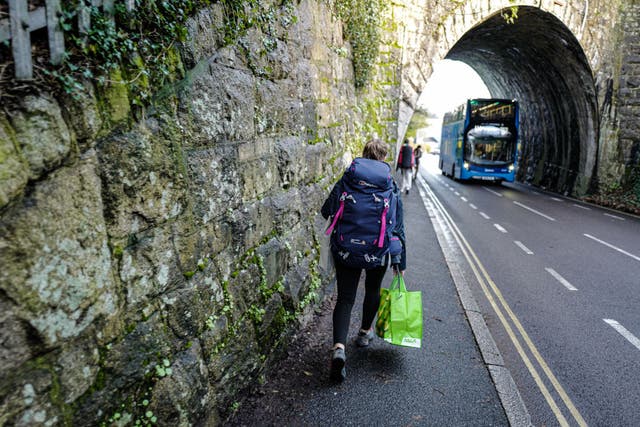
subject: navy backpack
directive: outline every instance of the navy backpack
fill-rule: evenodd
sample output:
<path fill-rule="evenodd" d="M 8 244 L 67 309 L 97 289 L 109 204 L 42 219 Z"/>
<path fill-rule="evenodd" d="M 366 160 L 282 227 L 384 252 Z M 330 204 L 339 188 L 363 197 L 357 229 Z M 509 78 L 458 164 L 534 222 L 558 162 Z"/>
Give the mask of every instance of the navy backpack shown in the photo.
<path fill-rule="evenodd" d="M 327 229 L 325 234 L 331 234 L 331 248 L 334 255 L 349 267 L 370 269 L 383 265 L 385 256 L 390 253 L 394 255 L 400 254 L 402 248 L 400 238 L 391 234 L 396 225 L 397 197 L 393 190 L 394 186 L 390 166 L 384 162 L 363 158 L 355 158 L 338 184 L 340 192 L 339 207 L 333 215 L 332 223 Z"/>

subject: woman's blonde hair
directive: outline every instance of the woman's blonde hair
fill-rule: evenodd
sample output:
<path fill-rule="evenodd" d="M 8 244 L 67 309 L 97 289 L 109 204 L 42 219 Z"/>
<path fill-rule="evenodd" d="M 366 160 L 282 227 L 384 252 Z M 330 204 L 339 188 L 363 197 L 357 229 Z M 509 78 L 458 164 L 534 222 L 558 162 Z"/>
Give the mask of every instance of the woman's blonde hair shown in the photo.
<path fill-rule="evenodd" d="M 383 161 L 385 160 L 388 152 L 388 148 L 386 144 L 381 141 L 381 140 L 376 138 L 369 141 L 365 144 L 363 151 L 363 157 L 365 158 Z"/>

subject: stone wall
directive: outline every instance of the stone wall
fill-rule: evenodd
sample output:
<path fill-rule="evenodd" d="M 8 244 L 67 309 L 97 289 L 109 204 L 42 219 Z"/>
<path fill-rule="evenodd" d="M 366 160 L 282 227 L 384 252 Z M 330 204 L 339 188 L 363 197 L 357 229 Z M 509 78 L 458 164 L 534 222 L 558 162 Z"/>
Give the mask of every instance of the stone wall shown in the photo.
<path fill-rule="evenodd" d="M 233 46 L 222 45 L 223 9 L 219 3 L 199 13 L 189 23 L 189 42 L 180 47 L 174 83 L 160 89 L 146 111 L 132 110 L 126 85 L 113 82 L 105 86 L 87 84 L 87 91 L 79 98 L 54 99 L 50 94 L 28 95 L 0 118 L 0 425 L 172 425 L 219 425 L 241 391 L 259 379 L 268 363 L 279 356 L 296 329 L 310 317 L 331 281 L 331 272 L 321 234 L 323 222 L 316 213 L 336 178 L 367 137 L 375 135 L 395 142 L 398 74 L 396 40 L 386 35 L 370 88 L 356 94 L 349 44 L 342 36 L 342 26 L 325 3 L 305 0 L 293 7 L 273 1 L 277 36 L 263 34 L 254 27 Z"/>
<path fill-rule="evenodd" d="M 219 424 L 238 401 L 240 392 L 257 381 L 330 288 L 331 274 L 318 211 L 333 182 L 369 136 L 378 135 L 392 145 L 402 138 L 418 96 L 431 73 L 432 62 L 444 57 L 477 24 L 504 25 L 504 21 L 489 18 L 511 2 L 470 1 L 452 6 L 444 2 L 408 0 L 391 4 L 385 11 L 382 44 L 368 87 L 355 91 L 350 46 L 327 1 L 304 0 L 296 4 L 273 1 L 274 33 L 268 35 L 253 27 L 232 46 L 223 44 L 224 9 L 218 2 L 189 21 L 189 42 L 179 46 L 171 84 L 160 88 L 148 109 L 134 107 L 116 71 L 107 85 L 88 85 L 80 98 L 33 94 L 0 113 L 0 425 L 125 425 L 157 423 L 162 425 Z M 545 13 L 531 12 L 544 24 L 553 13 L 553 31 L 575 35 L 593 72 L 594 91 L 575 92 L 590 99 L 568 116 L 581 120 L 585 146 L 563 145 L 566 156 L 611 182 L 629 175 L 638 161 L 638 3 L 586 2 L 534 1 Z M 537 81 L 499 81 L 488 67 L 485 76 L 498 92 L 513 87 L 524 93 L 535 93 Z M 546 167 L 549 158 L 535 150 L 530 162 Z M 474 49 L 462 50 L 463 57 L 471 60 Z M 578 180 L 581 189 L 588 180 L 586 174 Z M 580 89 L 579 78 L 570 87 Z M 596 160 L 584 154 L 598 152 Z"/>
<path fill-rule="evenodd" d="M 640 182 L 640 108 L 640 4 L 636 1 L 621 4 L 621 19 L 616 28 L 616 44 L 613 52 L 615 61 L 612 73 L 602 83 L 601 97 L 602 129 L 603 134 L 599 154 L 599 177 L 602 191 L 610 190 L 633 181 Z M 640 198 L 640 188 L 636 191 Z"/>

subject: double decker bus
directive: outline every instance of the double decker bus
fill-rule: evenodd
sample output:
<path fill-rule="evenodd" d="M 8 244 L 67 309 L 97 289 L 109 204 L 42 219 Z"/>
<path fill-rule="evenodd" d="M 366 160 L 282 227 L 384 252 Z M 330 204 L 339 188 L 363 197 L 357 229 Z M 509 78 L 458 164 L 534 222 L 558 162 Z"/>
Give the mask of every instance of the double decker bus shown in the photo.
<path fill-rule="evenodd" d="M 518 147 L 519 111 L 517 101 L 505 99 L 471 99 L 453 111 L 444 115 L 442 128 L 439 167 L 442 173 L 455 179 L 464 180 L 474 179 L 500 182 L 504 181 L 513 182 L 515 178 L 515 171 L 517 164 Z"/>

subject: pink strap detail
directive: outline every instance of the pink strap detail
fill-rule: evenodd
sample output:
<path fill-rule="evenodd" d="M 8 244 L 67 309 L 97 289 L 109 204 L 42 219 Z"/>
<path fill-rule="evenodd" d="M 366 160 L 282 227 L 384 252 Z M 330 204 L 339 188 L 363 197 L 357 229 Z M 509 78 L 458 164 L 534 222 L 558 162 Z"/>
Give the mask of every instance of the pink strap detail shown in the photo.
<path fill-rule="evenodd" d="M 331 224 L 327 229 L 325 232 L 325 235 L 330 235 L 334 228 L 337 222 L 342 216 L 344 209 L 345 200 L 347 193 L 343 192 L 341 197 L 340 200 L 340 205 L 338 210 L 334 216 L 333 220 Z"/>
<path fill-rule="evenodd" d="M 384 239 L 386 231 L 386 215 L 389 208 L 389 201 L 388 199 L 384 199 L 384 207 L 381 218 L 381 223 L 380 234 L 378 240 L 378 248 L 382 248 L 384 244 Z"/>

